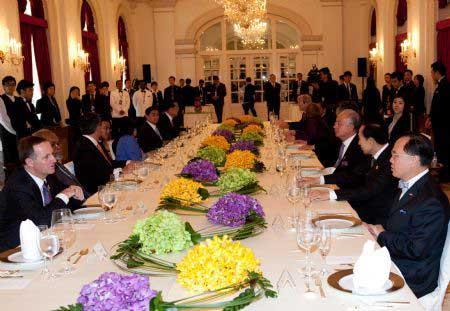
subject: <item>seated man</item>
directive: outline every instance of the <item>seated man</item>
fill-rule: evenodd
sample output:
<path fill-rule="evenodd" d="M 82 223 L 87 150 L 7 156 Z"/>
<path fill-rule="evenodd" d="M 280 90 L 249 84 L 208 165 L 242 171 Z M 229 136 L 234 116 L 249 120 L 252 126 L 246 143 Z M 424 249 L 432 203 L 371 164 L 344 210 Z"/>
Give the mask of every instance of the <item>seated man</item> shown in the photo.
<path fill-rule="evenodd" d="M 178 121 L 179 107 L 175 103 L 167 104 L 167 109 L 160 115 L 158 123 L 158 127 L 164 140 L 169 140 L 173 139 L 179 135 L 180 130 L 179 119 Z"/>
<path fill-rule="evenodd" d="M 73 186 L 66 187 L 56 179 L 55 172 L 55 166 L 56 160 L 53 155 L 53 149 L 50 143 L 44 139 L 39 137 L 29 136 L 21 140 L 18 147 L 19 153 L 19 158 L 23 166 L 17 169 L 8 180 L 3 191 L 6 198 L 6 206 L 0 215 L 0 238 L 6 246 L 11 248 L 17 246 L 20 242 L 19 232 L 21 221 L 29 219 L 33 221 L 36 225 L 50 225 L 52 212 L 54 209 L 69 208 L 74 209 L 80 206 L 80 201 L 84 200 L 84 196 L 81 188 L 77 186 Z M 69 200 L 72 198 L 76 200 Z"/>
<path fill-rule="evenodd" d="M 398 193 L 395 197 L 385 226 L 377 225 L 367 225 L 368 229 L 377 240 L 381 246 L 386 246 L 393 261 L 401 271 L 407 283 L 417 297 L 419 298 L 431 292 L 436 288 L 440 269 L 440 261 L 446 237 L 449 215 L 449 200 L 430 176 L 428 168 L 433 158 L 433 150 L 431 142 L 425 137 L 421 135 L 411 135 L 399 138 L 393 148 L 391 160 L 393 176 L 400 179 Z"/>
<path fill-rule="evenodd" d="M 388 143 L 388 136 L 386 127 L 376 124 L 368 124 L 361 127 L 359 131 L 359 144 L 364 153 L 372 156 L 371 167 L 365 178 L 365 181 L 358 186 L 353 188 L 334 190 L 313 190 L 311 194 L 312 200 L 345 200 L 349 202 L 353 208 L 357 211 L 360 218 L 367 223 L 384 225 L 387 219 L 389 209 L 391 206 L 398 180 L 392 176 L 390 161 L 391 153 L 391 149 Z"/>
<path fill-rule="evenodd" d="M 110 181 L 110 177 L 116 167 L 117 168 L 124 167 L 126 163 L 123 161 L 116 161 L 112 160 L 108 153 L 104 150 L 99 142 L 102 136 L 102 127 L 100 119 L 95 113 L 87 113 L 80 119 L 80 127 L 82 136 L 77 144 L 73 158 L 76 177 L 89 193 L 96 193 L 98 189 L 98 186 L 103 185 Z"/>
<path fill-rule="evenodd" d="M 159 114 L 157 106 L 153 106 L 145 109 L 145 115 L 146 121 L 140 128 L 138 132 L 138 141 L 139 145 L 144 153 L 163 147 L 163 136 L 162 136 L 158 126 Z"/>
<path fill-rule="evenodd" d="M 339 152 L 339 156 L 333 167 L 326 169 L 331 172 L 331 174 L 319 177 L 308 177 L 304 178 L 304 182 L 312 184 L 336 184 L 341 188 L 348 188 L 358 186 L 362 183 L 370 167 L 370 159 L 364 154 L 359 145 L 359 139 L 357 134 L 361 123 L 359 114 L 355 111 L 350 109 L 345 109 L 339 113 L 334 126 L 335 134 L 338 139 L 342 141 Z"/>

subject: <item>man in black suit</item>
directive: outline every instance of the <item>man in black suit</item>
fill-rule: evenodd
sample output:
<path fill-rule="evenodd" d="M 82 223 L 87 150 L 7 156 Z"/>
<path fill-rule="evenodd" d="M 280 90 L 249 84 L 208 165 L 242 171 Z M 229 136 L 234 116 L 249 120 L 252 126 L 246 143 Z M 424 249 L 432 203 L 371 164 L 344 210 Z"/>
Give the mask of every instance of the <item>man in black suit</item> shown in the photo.
<path fill-rule="evenodd" d="M 48 82 L 43 85 L 44 90 L 44 94 L 41 99 L 38 100 L 36 106 L 36 112 L 41 114 L 41 121 L 44 126 L 58 126 L 61 121 L 61 116 L 59 108 L 56 100 L 54 96 L 55 92 L 55 86 L 52 82 Z"/>
<path fill-rule="evenodd" d="M 433 158 L 433 151 L 431 142 L 425 137 L 421 135 L 402 136 L 393 147 L 391 160 L 393 176 L 400 179 L 399 184 L 400 190 L 395 197 L 385 226 L 377 225 L 366 225 L 369 230 L 381 246 L 386 246 L 393 261 L 400 270 L 412 291 L 419 298 L 431 292 L 436 288 L 440 269 L 440 262 L 448 226 L 449 212 L 449 202 L 446 196 L 430 176 L 428 168 Z"/>
<path fill-rule="evenodd" d="M 145 113 L 146 121 L 140 128 L 138 131 L 137 139 L 140 146 L 144 153 L 163 147 L 163 137 L 158 127 L 159 115 L 158 108 L 153 106 L 146 109 Z"/>
<path fill-rule="evenodd" d="M 82 97 L 82 109 L 83 113 L 93 112 L 95 111 L 96 91 L 96 85 L 93 81 L 89 81 L 87 84 L 86 95 L 85 93 Z"/>
<path fill-rule="evenodd" d="M 125 86 L 124 91 L 127 91 L 129 95 L 130 99 L 130 106 L 128 112 L 128 117 L 134 121 L 136 117 L 136 111 L 132 102 L 133 97 L 135 90 L 132 86 L 132 84 L 131 80 L 127 78 L 125 81 Z"/>
<path fill-rule="evenodd" d="M 17 128 L 16 130 L 19 138 L 31 135 L 34 132 L 42 128 L 42 124 L 37 115 L 35 107 L 32 102 L 34 91 L 34 85 L 31 81 L 25 80 L 21 80 L 17 85 L 17 92 L 19 93 L 22 104 L 15 105 L 16 109 L 13 123 L 15 123 Z"/>
<path fill-rule="evenodd" d="M 195 97 L 198 97 L 202 106 L 206 104 L 207 89 L 206 88 L 204 85 L 204 80 L 202 79 L 200 79 L 197 87 L 195 87 Z"/>
<path fill-rule="evenodd" d="M 392 93 L 391 102 L 391 107 L 392 105 L 395 97 L 401 97 L 405 100 L 406 107 L 408 107 L 410 102 L 411 102 L 411 97 L 410 99 L 408 91 L 405 87 L 403 83 L 403 73 L 399 72 L 395 72 L 391 73 L 391 81 L 393 89 Z"/>
<path fill-rule="evenodd" d="M 153 97 L 152 106 L 156 107 L 161 111 L 164 107 L 164 101 L 162 93 L 159 89 L 158 91 L 158 84 L 156 81 L 152 81 L 154 82 L 151 82 L 151 92 Z"/>
<path fill-rule="evenodd" d="M 185 106 L 194 106 L 195 92 L 195 88 L 191 86 L 192 79 L 188 78 L 185 81 L 186 85 L 181 89 L 182 95 L 182 99 L 184 107 Z"/>
<path fill-rule="evenodd" d="M 392 112 L 392 107 L 391 107 L 393 95 L 393 88 L 391 82 L 391 74 L 389 73 L 385 73 L 384 77 L 385 83 L 385 85 L 383 85 L 382 92 L 382 98 L 383 110 L 385 114 L 393 113 Z"/>
<path fill-rule="evenodd" d="M 351 82 L 352 77 L 352 73 L 349 71 L 345 71 L 343 77 L 344 81 L 343 82 L 338 88 L 338 98 L 340 102 L 344 101 L 356 103 L 358 101 L 358 97 L 356 85 Z"/>
<path fill-rule="evenodd" d="M 305 178 L 305 182 L 312 184 L 335 184 L 344 189 L 355 187 L 361 185 L 364 181 L 366 175 L 370 168 L 370 159 L 363 152 L 359 144 L 358 131 L 361 123 L 361 119 L 358 113 L 351 109 L 345 109 L 339 113 L 334 126 L 335 134 L 337 138 L 341 140 L 341 144 L 338 158 L 333 167 L 327 168 L 327 170 L 333 173 L 318 178 L 314 177 Z"/>
<path fill-rule="evenodd" d="M 359 216 L 364 222 L 372 224 L 385 224 L 398 181 L 392 175 L 390 161 L 391 153 L 391 149 L 388 143 L 388 137 L 386 128 L 379 124 L 368 124 L 362 126 L 359 131 L 359 144 L 364 153 L 371 156 L 371 167 L 365 178 L 364 182 L 354 188 L 325 191 L 321 190 L 312 191 L 311 197 L 316 200 L 345 200 L 349 202 L 353 208 L 357 211 Z"/>
<path fill-rule="evenodd" d="M 16 247 L 20 242 L 19 234 L 20 222 L 29 219 L 37 225 L 50 225 L 52 211 L 56 209 L 67 208 L 74 209 L 80 207 L 80 201 L 84 201 L 84 196 L 81 188 L 77 186 L 73 186 L 65 187 L 54 177 L 56 160 L 53 156 L 53 149 L 50 143 L 44 139 L 39 137 L 30 136 L 22 139 L 19 143 L 19 158 L 23 167 L 18 168 L 8 180 L 3 191 L 4 191 L 7 203 L 6 208 L 0 215 L 0 227 L 2 239 L 8 247 Z"/>
<path fill-rule="evenodd" d="M 290 101 L 296 103 L 298 98 L 298 96 L 305 94 L 309 94 L 309 87 L 308 82 L 304 81 L 302 73 L 297 73 L 297 78 L 296 80 L 292 82 L 291 87 L 292 91 Z"/>
<path fill-rule="evenodd" d="M 110 120 L 112 119 L 111 112 L 110 100 L 109 87 L 109 82 L 105 81 L 101 83 L 101 84 L 97 94 L 95 98 L 94 106 L 95 112 L 99 115 L 101 119 L 106 120 Z"/>
<path fill-rule="evenodd" d="M 247 77 L 246 79 L 246 83 L 244 91 L 244 96 L 242 106 L 243 106 L 244 114 L 247 115 L 249 114 L 249 111 L 251 111 L 252 115 L 256 117 L 257 115 L 256 111 L 254 107 L 255 103 L 255 98 L 256 88 L 252 83 L 251 77 Z"/>
<path fill-rule="evenodd" d="M 75 170 L 75 174 L 77 178 L 87 191 L 91 193 L 96 193 L 98 189 L 98 186 L 106 184 L 110 179 L 111 174 L 113 174 L 114 169 L 124 167 L 127 163 L 123 161 L 113 161 L 106 151 L 104 150 L 99 142 L 102 136 L 101 119 L 95 114 L 91 113 L 87 113 L 80 119 L 80 128 L 82 136 L 77 144 L 73 158 Z"/>
<path fill-rule="evenodd" d="M 436 62 L 432 64 L 431 74 L 433 81 L 438 85 L 434 92 L 432 101 L 430 115 L 426 123 L 426 128 L 432 128 L 434 139 L 434 144 L 438 161 L 444 165 L 441 174 L 441 181 L 450 181 L 450 140 L 448 136 L 450 132 L 450 123 L 448 119 L 450 112 L 450 83 L 446 76 L 446 66 L 440 62 Z"/>
<path fill-rule="evenodd" d="M 177 117 L 179 113 L 179 107 L 175 104 L 169 104 L 166 110 L 160 114 L 158 123 L 158 127 L 164 140 L 169 140 L 173 139 L 179 135 L 180 130 L 179 121 Z"/>
<path fill-rule="evenodd" d="M 213 76 L 213 84 L 210 86 L 209 91 L 209 100 L 208 98 L 209 103 L 213 104 L 215 109 L 215 112 L 217 117 L 218 123 L 222 122 L 223 109 L 224 105 L 224 99 L 227 94 L 225 84 L 221 83 L 218 76 Z"/>
<path fill-rule="evenodd" d="M 413 99 L 414 91 L 416 87 L 413 80 L 413 71 L 409 69 L 406 69 L 404 73 L 403 84 L 406 91 L 405 91 L 407 99 L 411 100 L 410 101 L 408 107 L 407 106 L 409 112 L 413 107 L 414 103 Z"/>
<path fill-rule="evenodd" d="M 164 89 L 164 100 L 166 105 L 176 102 L 178 103 L 180 101 L 181 89 L 179 86 L 175 85 L 176 78 L 174 76 L 170 76 L 169 79 L 169 86 Z"/>
<path fill-rule="evenodd" d="M 338 98 L 338 85 L 337 81 L 333 80 L 330 71 L 328 67 L 324 67 L 319 70 L 320 77 L 319 88 L 319 93 L 321 97 L 323 102 L 327 108 L 327 111 L 332 114 L 336 113 L 335 112 Z"/>
<path fill-rule="evenodd" d="M 266 101 L 268 110 L 268 119 L 270 116 L 270 112 L 274 113 L 277 117 L 279 120 L 280 114 L 280 98 L 281 86 L 280 84 L 276 82 L 276 76 L 272 73 L 269 78 L 269 81 L 264 84 L 264 97 Z"/>

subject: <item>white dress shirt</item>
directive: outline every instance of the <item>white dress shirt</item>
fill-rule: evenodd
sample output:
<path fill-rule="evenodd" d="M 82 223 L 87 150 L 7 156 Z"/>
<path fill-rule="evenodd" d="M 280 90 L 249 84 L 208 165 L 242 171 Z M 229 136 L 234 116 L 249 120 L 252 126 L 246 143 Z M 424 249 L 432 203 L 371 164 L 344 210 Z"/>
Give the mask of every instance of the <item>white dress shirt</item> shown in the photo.
<path fill-rule="evenodd" d="M 152 106 L 153 101 L 153 97 L 151 92 L 147 90 L 141 91 L 143 90 L 137 90 L 134 94 L 132 99 L 133 105 L 136 111 L 136 116 L 139 117 L 144 117 L 145 115 L 145 110 L 150 107 Z"/>
<path fill-rule="evenodd" d="M 43 204 L 44 204 L 44 199 L 43 188 L 45 181 L 45 180 L 38 177 L 25 170 L 30 176 L 31 177 L 38 187 L 40 191 Z M 68 204 L 69 200 L 68 196 L 62 193 L 60 193 L 56 195 L 56 198 L 58 198 L 62 200 L 66 205 Z"/>
<path fill-rule="evenodd" d="M 407 191 L 421 178 L 429 172 L 429 169 L 425 169 L 425 170 L 415 176 L 407 181 L 408 187 L 407 189 L 402 189 L 401 196 L 400 194 L 399 201 Z"/>
<path fill-rule="evenodd" d="M 11 124 L 11 121 L 7 113 L 6 106 L 2 98 L 0 98 L 0 124 L 10 133 L 14 135 L 16 135 L 16 132 L 13 128 Z M 14 101 L 14 96 L 12 99 L 13 103 Z M 8 94 L 7 96 L 10 98 L 11 98 Z"/>
<path fill-rule="evenodd" d="M 130 98 L 129 94 L 125 89 L 121 92 L 117 89 L 110 92 L 110 105 L 112 109 L 112 118 L 121 118 L 126 117 L 128 116 L 128 112 L 130 105 Z M 124 111 L 125 113 L 121 115 L 119 111 Z"/>
<path fill-rule="evenodd" d="M 355 138 L 357 134 L 354 134 L 354 135 L 345 140 L 342 144 L 344 145 L 344 149 L 342 155 L 342 159 L 343 159 L 347 150 L 349 146 L 352 142 L 354 138 Z M 325 169 L 329 174 L 333 174 L 336 168 L 334 167 L 329 167 Z M 320 176 L 320 184 L 324 184 L 325 183 L 324 178 L 323 176 Z"/>
<path fill-rule="evenodd" d="M 161 135 L 159 130 L 156 125 L 152 123 L 147 120 L 146 122 L 148 123 L 155 132 L 161 139 L 162 140 L 163 140 L 162 135 Z"/>

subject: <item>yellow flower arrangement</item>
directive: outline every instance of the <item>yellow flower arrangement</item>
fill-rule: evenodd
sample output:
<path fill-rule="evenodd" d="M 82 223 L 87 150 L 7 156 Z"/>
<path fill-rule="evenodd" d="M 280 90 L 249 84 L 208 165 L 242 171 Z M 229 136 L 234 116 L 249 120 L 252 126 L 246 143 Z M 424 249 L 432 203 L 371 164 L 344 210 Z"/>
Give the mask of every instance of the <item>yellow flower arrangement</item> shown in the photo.
<path fill-rule="evenodd" d="M 259 126 L 254 124 L 250 124 L 252 125 L 249 125 L 243 129 L 243 134 L 251 132 L 255 132 L 260 134 L 263 135 L 264 135 L 264 130 Z"/>
<path fill-rule="evenodd" d="M 227 155 L 225 164 L 224 168 L 227 169 L 235 167 L 236 168 L 241 168 L 250 169 L 254 168 L 254 163 L 255 165 L 256 158 L 255 154 L 248 150 L 236 150 L 231 153 Z"/>
<path fill-rule="evenodd" d="M 197 245 L 190 249 L 185 257 L 177 264 L 178 276 L 178 281 L 181 285 L 194 292 L 200 292 L 216 290 L 224 287 L 244 281 L 247 277 L 249 272 L 260 272 L 259 266 L 260 262 L 255 257 L 251 249 L 231 240 L 227 235 L 220 237 L 215 236 L 212 240 L 209 239 L 202 243 Z"/>
<path fill-rule="evenodd" d="M 229 150 L 230 146 L 230 145 L 226 139 L 226 137 L 213 135 L 208 137 L 204 140 L 203 139 L 202 146 L 204 147 L 208 146 L 212 146 L 217 147 L 226 151 Z"/>
<path fill-rule="evenodd" d="M 242 115 L 244 116 L 240 116 L 239 119 L 242 123 L 249 123 L 254 121 L 254 117 L 250 115 Z"/>
<path fill-rule="evenodd" d="M 225 120 L 223 123 L 222 121 L 222 125 L 229 125 L 234 127 L 239 123 L 236 120 L 232 119 L 229 119 Z"/>
<path fill-rule="evenodd" d="M 201 183 L 193 181 L 193 180 L 185 178 L 178 178 L 171 181 L 165 185 L 162 191 L 161 195 L 161 199 L 170 198 L 174 198 L 179 200 L 185 205 L 191 205 L 202 202 L 202 198 L 199 192 L 199 188 L 204 188 Z"/>

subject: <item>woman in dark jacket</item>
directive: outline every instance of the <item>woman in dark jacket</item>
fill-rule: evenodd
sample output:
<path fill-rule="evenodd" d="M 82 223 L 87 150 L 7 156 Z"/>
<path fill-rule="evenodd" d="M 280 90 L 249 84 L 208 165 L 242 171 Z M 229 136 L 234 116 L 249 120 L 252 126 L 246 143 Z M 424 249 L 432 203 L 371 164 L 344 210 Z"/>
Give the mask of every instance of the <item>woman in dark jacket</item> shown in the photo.
<path fill-rule="evenodd" d="M 393 105 L 393 109 L 394 115 L 388 119 L 387 118 L 386 124 L 388 128 L 389 138 L 389 142 L 393 146 L 397 139 L 411 132 L 411 124 L 409 114 L 405 106 L 405 100 L 399 96 L 394 98 Z"/>
<path fill-rule="evenodd" d="M 367 88 L 363 91 L 362 100 L 362 105 L 364 117 L 365 122 L 372 123 L 378 123 L 382 121 L 382 112 L 383 110 L 381 98 L 379 90 L 376 87 L 374 79 L 370 76 L 367 80 Z"/>
<path fill-rule="evenodd" d="M 423 85 L 424 83 L 424 78 L 421 74 L 414 76 L 414 82 L 415 86 L 412 99 L 413 99 L 413 113 L 415 117 L 415 130 L 420 131 L 424 127 L 426 111 L 425 104 L 425 89 Z"/>
<path fill-rule="evenodd" d="M 66 104 L 69 114 L 68 124 L 73 126 L 78 127 L 79 121 L 81 117 L 82 113 L 82 103 L 80 99 L 80 90 L 77 86 L 73 86 L 70 88 L 68 100 L 67 98 L 66 103 Z"/>

